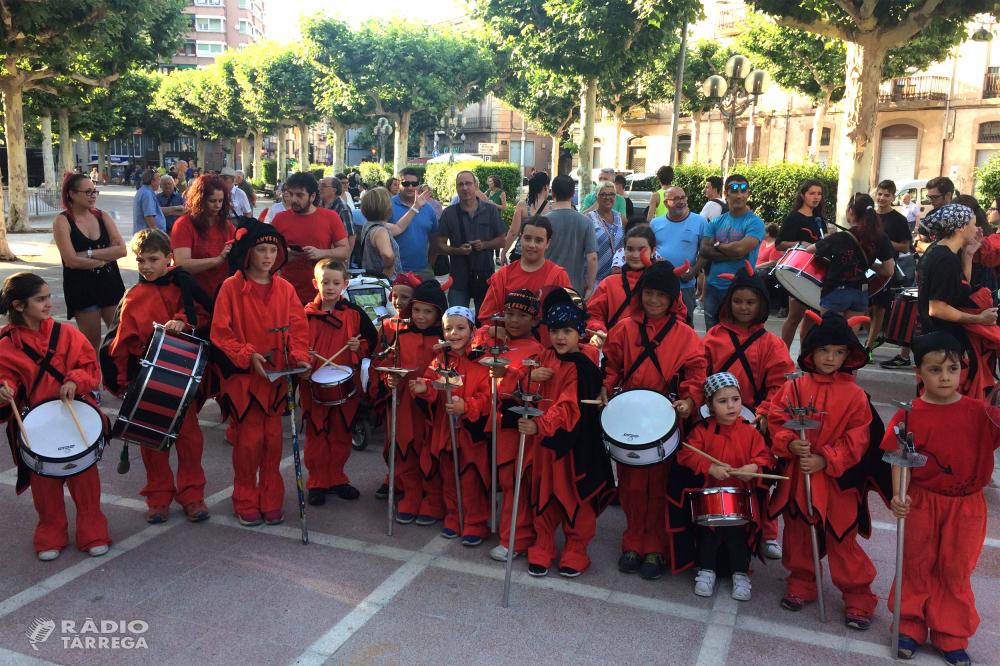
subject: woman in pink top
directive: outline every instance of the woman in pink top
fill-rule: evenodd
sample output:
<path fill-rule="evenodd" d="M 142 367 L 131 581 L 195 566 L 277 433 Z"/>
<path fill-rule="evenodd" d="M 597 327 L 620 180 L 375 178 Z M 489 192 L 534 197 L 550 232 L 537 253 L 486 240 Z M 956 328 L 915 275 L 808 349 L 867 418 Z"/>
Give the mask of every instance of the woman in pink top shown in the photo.
<path fill-rule="evenodd" d="M 776 223 L 767 224 L 765 237 L 761 243 L 755 268 L 757 273 L 761 274 L 770 291 L 771 302 L 776 302 L 779 308 L 778 318 L 786 317 L 788 310 L 788 294 L 770 273 L 770 271 L 782 257 L 784 253 L 776 248 L 776 239 L 779 232 L 779 227 Z"/>

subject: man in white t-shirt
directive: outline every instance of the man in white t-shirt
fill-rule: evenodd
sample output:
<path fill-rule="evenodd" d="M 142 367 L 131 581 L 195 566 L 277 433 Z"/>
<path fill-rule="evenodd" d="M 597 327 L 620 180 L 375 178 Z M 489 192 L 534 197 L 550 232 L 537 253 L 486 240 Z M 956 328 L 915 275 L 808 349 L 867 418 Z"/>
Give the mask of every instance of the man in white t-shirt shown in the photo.
<path fill-rule="evenodd" d="M 920 208 L 918 204 L 912 200 L 911 194 L 908 192 L 903 195 L 903 205 L 902 212 L 905 216 L 910 224 L 910 229 L 917 229 L 920 217 Z"/>
<path fill-rule="evenodd" d="M 710 221 L 714 218 L 722 214 L 723 210 L 721 192 L 723 183 L 721 178 L 716 176 L 709 176 L 706 180 L 703 191 L 704 195 L 708 200 L 703 207 L 700 214 L 706 221 Z"/>

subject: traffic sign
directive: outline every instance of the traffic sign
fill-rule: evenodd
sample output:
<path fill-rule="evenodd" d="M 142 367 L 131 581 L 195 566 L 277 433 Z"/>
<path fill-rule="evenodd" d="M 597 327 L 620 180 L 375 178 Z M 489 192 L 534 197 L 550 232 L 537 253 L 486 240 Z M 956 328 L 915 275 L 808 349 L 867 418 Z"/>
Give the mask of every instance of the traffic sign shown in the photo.
<path fill-rule="evenodd" d="M 438 157 L 440 155 L 440 151 L 438 149 L 434 149 L 432 153 L 433 158 L 434 157 Z"/>
<path fill-rule="evenodd" d="M 478 153 L 485 155 L 498 155 L 500 147 L 498 143 L 494 143 L 480 142 L 478 145 Z"/>

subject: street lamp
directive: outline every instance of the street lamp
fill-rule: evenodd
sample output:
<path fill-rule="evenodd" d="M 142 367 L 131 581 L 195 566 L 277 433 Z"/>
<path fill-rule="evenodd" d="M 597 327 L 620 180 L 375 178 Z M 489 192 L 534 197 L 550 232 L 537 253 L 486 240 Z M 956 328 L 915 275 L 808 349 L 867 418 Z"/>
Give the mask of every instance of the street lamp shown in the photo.
<path fill-rule="evenodd" d="M 771 81 L 770 76 L 766 70 L 753 70 L 750 60 L 744 55 L 735 55 L 727 61 L 725 68 L 725 77 L 717 75 L 710 76 L 703 83 L 702 89 L 704 94 L 720 112 L 727 121 L 728 137 L 722 161 L 723 176 L 727 177 L 730 169 L 736 164 L 732 143 L 737 119 L 750 106 L 750 124 L 752 128 L 754 108 L 760 95 L 764 94 L 769 89 Z M 748 140 L 747 151 L 747 163 L 749 164 L 751 151 L 750 146 L 752 142 Z"/>
<path fill-rule="evenodd" d="M 460 132 L 467 122 L 463 114 L 461 114 L 456 106 L 451 106 L 446 116 L 441 121 L 441 130 L 449 139 L 449 151 L 450 155 L 449 164 L 454 164 L 454 150 L 452 146 L 455 138 L 460 135 L 461 140 L 464 142 L 466 138 L 465 134 Z"/>
<path fill-rule="evenodd" d="M 385 117 L 380 117 L 373 131 L 373 133 L 378 141 L 380 154 L 380 167 L 384 167 L 384 163 L 385 153 L 384 155 L 385 144 L 388 138 L 393 132 L 392 126 Z"/>

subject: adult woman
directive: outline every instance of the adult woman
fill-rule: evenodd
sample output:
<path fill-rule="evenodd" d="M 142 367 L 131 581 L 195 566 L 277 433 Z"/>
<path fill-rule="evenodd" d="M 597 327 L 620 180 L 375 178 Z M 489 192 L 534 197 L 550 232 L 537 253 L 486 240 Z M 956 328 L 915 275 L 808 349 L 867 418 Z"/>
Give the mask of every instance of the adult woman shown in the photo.
<path fill-rule="evenodd" d="M 125 291 L 124 285 L 116 262 L 127 255 L 127 249 L 119 231 L 108 214 L 95 208 L 97 192 L 94 182 L 84 174 L 68 174 L 64 181 L 62 191 L 63 212 L 53 220 L 53 235 L 61 256 L 63 267 L 63 287 L 68 319 L 75 318 L 79 329 L 97 351 L 101 340 L 101 321 L 110 326 L 117 305 Z"/>
<path fill-rule="evenodd" d="M 983 257 L 977 254 L 973 258 L 971 278 L 970 284 L 974 290 L 984 287 L 995 293 L 1000 286 L 1000 281 L 997 274 L 1000 270 L 1000 266 L 992 266 L 983 261 Z M 987 238 L 993 235 L 995 231 L 989 220 L 988 216 L 974 196 L 966 194 L 953 197 L 953 203 L 965 206 L 972 210 L 976 226 L 982 230 L 983 237 Z"/>
<path fill-rule="evenodd" d="M 874 202 L 868 194 L 855 193 L 847 207 L 847 219 L 851 227 L 848 231 L 837 232 L 807 248 L 808 252 L 830 260 L 822 288 L 820 306 L 821 314 L 831 311 L 840 313 L 849 318 L 863 313 L 868 309 L 867 271 L 872 268 L 879 275 L 890 278 L 894 273 L 893 247 L 882 229 L 881 220 L 876 211 Z M 880 265 L 875 264 L 876 259 L 881 261 Z"/>
<path fill-rule="evenodd" d="M 488 186 L 487 200 L 495 205 L 503 212 L 507 210 L 507 203 L 506 192 L 501 189 L 502 182 L 499 176 L 495 175 L 490 175 L 487 180 Z"/>
<path fill-rule="evenodd" d="M 506 236 L 501 254 L 501 264 L 506 264 L 508 260 L 507 254 L 513 243 L 517 242 L 509 256 L 509 261 L 513 262 L 519 259 L 521 254 L 519 238 L 522 220 L 537 215 L 543 215 L 549 192 L 549 175 L 543 172 L 532 175 L 528 183 L 528 194 L 526 200 L 519 201 L 515 208 L 511 226 Z"/>
<path fill-rule="evenodd" d="M 393 216 L 392 197 L 385 188 L 374 188 L 361 200 L 361 212 L 367 221 L 362 231 L 363 247 L 361 267 L 371 274 L 384 276 L 390 281 L 402 270 L 398 245 L 393 235 L 385 225 Z M 422 205 L 420 194 L 415 205 Z"/>
<path fill-rule="evenodd" d="M 283 189 L 278 196 L 281 200 L 270 208 L 266 220 L 267 223 L 271 223 L 276 214 L 290 208 L 290 204 L 291 194 L 287 189 Z"/>
<path fill-rule="evenodd" d="M 400 187 L 400 183 L 398 178 L 394 177 L 390 177 L 386 183 L 386 188 L 391 196 L 395 196 L 399 193 Z"/>
<path fill-rule="evenodd" d="M 783 221 L 776 240 L 776 247 L 779 252 L 784 252 L 788 249 L 800 244 L 812 244 L 826 236 L 826 226 L 822 217 L 825 210 L 825 192 L 822 183 L 816 180 L 807 179 L 800 184 L 792 210 Z M 801 323 L 800 340 L 804 338 L 805 334 L 811 325 L 811 319 L 805 318 L 806 304 L 789 297 L 788 314 L 782 327 L 781 338 L 789 348 L 794 340 L 796 329 Z"/>
<path fill-rule="evenodd" d="M 171 241 L 175 265 L 182 267 L 192 274 L 200 286 L 213 298 L 224 280 L 229 276 L 227 257 L 235 237 L 235 229 L 224 212 L 230 209 L 230 195 L 221 179 L 214 176 L 203 176 L 192 181 L 188 188 L 185 212 L 175 223 L 171 235 Z"/>
<path fill-rule="evenodd" d="M 622 217 L 613 207 L 617 195 L 615 183 L 607 181 L 603 181 L 598 184 L 596 191 L 597 209 L 588 213 L 593 222 L 598 246 L 598 266 L 596 280 L 597 285 L 612 272 L 613 258 L 618 249 L 623 246 L 624 232 Z"/>
<path fill-rule="evenodd" d="M 788 315 L 788 294 L 777 282 L 774 276 L 769 273 L 780 259 L 783 253 L 776 248 L 776 241 L 779 230 L 778 225 L 772 223 L 767 225 L 765 238 L 761 243 L 755 268 L 757 275 L 761 277 L 768 288 L 770 298 L 772 303 L 777 302 L 779 308 L 778 315 L 779 319 Z"/>

